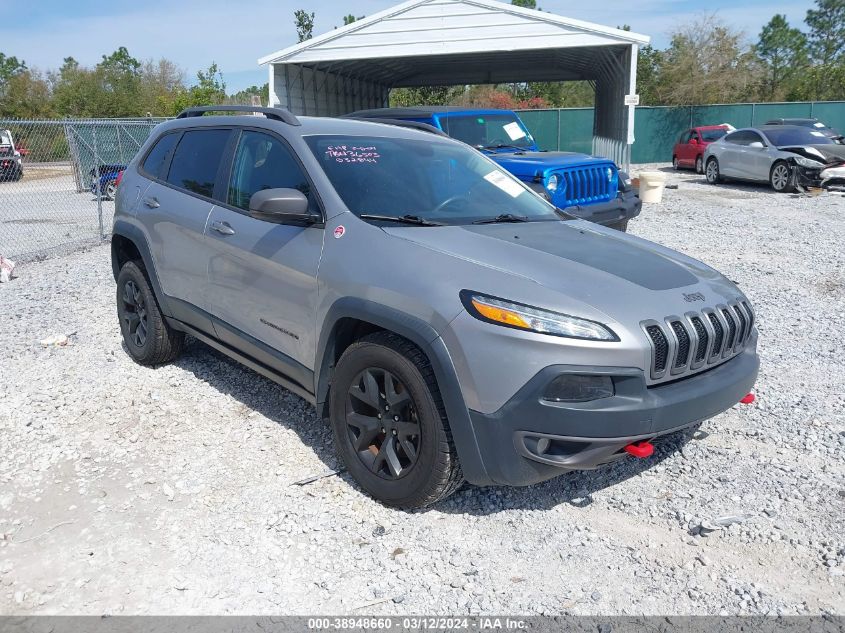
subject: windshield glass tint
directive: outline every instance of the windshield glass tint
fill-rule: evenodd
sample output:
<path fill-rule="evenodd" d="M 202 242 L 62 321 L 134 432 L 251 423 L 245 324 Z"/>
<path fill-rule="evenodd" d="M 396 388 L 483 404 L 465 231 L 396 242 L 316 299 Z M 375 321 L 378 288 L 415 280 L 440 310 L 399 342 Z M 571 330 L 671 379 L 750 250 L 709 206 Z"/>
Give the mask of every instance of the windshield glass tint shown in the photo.
<path fill-rule="evenodd" d="M 441 125 L 448 136 L 455 138 L 475 147 L 482 148 L 495 148 L 499 146 L 525 148 L 533 146 L 533 140 L 527 133 L 514 114 L 503 113 L 488 115 L 452 115 L 441 118 Z"/>
<path fill-rule="evenodd" d="M 464 224 L 505 214 L 523 216 L 530 220 L 559 220 L 553 207 L 528 190 L 494 163 L 475 150 L 457 143 L 437 140 L 434 136 L 426 140 L 379 137 L 319 135 L 307 137 L 306 141 L 335 189 L 346 205 L 355 215 L 372 214 L 393 216 L 412 215 L 429 221 L 447 224 Z"/>
<path fill-rule="evenodd" d="M 717 140 L 721 138 L 727 134 L 727 130 L 723 129 L 714 129 L 712 130 L 701 130 L 700 133 L 702 137 L 705 142 L 712 142 Z"/>
<path fill-rule="evenodd" d="M 769 129 L 764 132 L 774 146 L 780 146 L 803 145 L 826 144 L 833 144 L 833 141 L 827 137 L 822 132 L 809 128 L 789 127 L 785 127 L 781 129 Z"/>

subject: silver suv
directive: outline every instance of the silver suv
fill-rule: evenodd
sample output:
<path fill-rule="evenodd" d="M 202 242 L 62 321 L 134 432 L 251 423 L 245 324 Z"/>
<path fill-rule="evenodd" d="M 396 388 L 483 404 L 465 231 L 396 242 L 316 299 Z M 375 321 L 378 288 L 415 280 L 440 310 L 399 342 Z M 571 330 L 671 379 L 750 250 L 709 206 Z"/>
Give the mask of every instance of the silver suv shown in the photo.
<path fill-rule="evenodd" d="M 140 364 L 155 365 L 176 358 L 188 333 L 310 401 L 331 424 L 338 456 L 361 487 L 385 504 L 409 508 L 435 503 L 467 481 L 479 485 L 537 483 L 572 469 L 591 469 L 618 459 L 651 455 L 651 440 L 702 421 L 734 405 L 751 390 L 759 368 L 755 314 L 747 298 L 725 277 L 702 263 L 642 239 L 567 216 L 479 152 L 458 141 L 407 128 L 353 120 L 295 117 L 285 110 L 228 106 L 190 109 L 158 127 L 126 169 L 117 192 L 112 245 L 118 316 L 127 351 Z M 235 116 L 203 116 L 219 110 L 234 111 Z"/>

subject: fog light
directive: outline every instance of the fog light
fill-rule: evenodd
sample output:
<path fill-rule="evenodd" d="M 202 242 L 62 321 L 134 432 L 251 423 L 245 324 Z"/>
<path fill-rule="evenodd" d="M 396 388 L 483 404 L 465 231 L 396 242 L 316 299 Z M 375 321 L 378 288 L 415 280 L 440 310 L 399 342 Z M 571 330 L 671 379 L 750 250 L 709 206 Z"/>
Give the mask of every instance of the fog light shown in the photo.
<path fill-rule="evenodd" d="M 614 386 L 611 377 L 607 376 L 581 375 L 575 374 L 565 374 L 557 377 L 548 385 L 542 399 L 555 402 L 585 402 L 610 397 L 615 394 Z"/>

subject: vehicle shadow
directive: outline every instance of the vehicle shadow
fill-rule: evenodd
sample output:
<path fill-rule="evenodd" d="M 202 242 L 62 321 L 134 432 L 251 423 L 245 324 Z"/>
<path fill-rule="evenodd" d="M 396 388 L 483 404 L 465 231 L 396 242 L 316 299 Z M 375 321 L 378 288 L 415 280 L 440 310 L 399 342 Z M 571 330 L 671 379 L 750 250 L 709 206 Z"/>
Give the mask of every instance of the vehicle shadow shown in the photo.
<path fill-rule="evenodd" d="M 292 392 L 192 337 L 187 337 L 184 352 L 174 361 L 174 365 L 194 375 L 197 379 L 207 383 L 221 393 L 231 397 L 242 404 L 246 413 L 255 411 L 280 426 L 294 431 L 305 445 L 309 446 L 327 469 L 337 469 L 338 463 L 333 447 L 331 430 L 318 415 L 313 405 Z M 232 424 L 238 424 L 238 419 L 233 419 Z"/>
<path fill-rule="evenodd" d="M 476 487 L 467 484 L 451 497 L 431 507 L 413 511 L 418 512 L 436 511 L 453 514 L 488 515 L 515 509 L 528 510 L 550 510 L 563 503 L 582 508 L 592 503 L 592 495 L 643 473 L 679 451 L 700 432 L 697 425 L 686 430 L 660 438 L 655 443 L 655 454 L 647 459 L 627 458 L 592 471 L 571 471 L 545 482 L 525 487 L 510 487 L 504 486 Z M 334 450 L 331 429 L 317 414 L 313 406 L 295 394 L 195 339 L 188 337 L 183 353 L 173 364 L 239 402 L 249 411 L 255 411 L 280 426 L 294 431 L 305 445 L 310 446 L 327 471 L 341 466 Z M 339 476 L 350 486 L 358 488 L 356 482 L 343 471 Z"/>

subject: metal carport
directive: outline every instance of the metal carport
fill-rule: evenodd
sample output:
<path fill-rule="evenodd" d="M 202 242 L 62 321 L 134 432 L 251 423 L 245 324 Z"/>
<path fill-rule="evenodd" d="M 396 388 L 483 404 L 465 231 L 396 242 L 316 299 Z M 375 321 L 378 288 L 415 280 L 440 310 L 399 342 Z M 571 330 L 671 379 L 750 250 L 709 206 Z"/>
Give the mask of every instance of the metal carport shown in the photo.
<path fill-rule="evenodd" d="M 637 47 L 649 43 L 647 36 L 490 0 L 412 0 L 259 59 L 259 64 L 269 64 L 270 105 L 285 107 L 299 115 L 334 116 L 361 109 L 387 107 L 390 89 L 400 87 L 580 80 L 591 81 L 595 90 L 593 153 L 614 159 L 619 165 L 629 165 L 634 126 L 634 107 L 625 105 L 625 96 L 636 92 Z"/>

